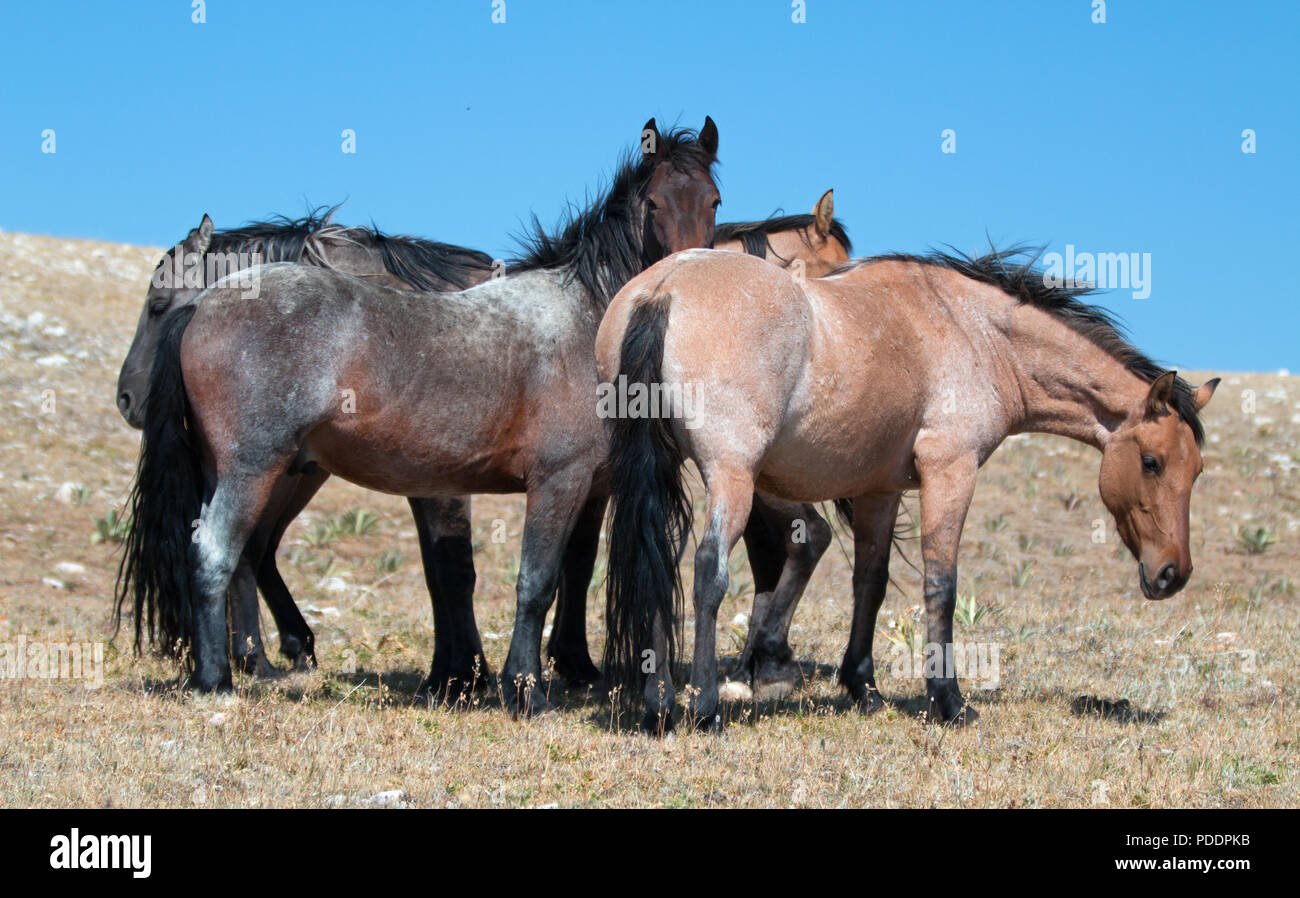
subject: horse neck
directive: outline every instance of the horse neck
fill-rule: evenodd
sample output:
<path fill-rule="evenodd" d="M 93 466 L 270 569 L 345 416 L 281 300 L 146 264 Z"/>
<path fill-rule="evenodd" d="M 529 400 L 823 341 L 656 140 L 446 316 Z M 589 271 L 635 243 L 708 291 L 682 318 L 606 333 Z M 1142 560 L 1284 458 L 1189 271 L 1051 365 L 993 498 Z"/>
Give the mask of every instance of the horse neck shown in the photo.
<path fill-rule="evenodd" d="M 1149 391 L 1149 385 L 1104 350 L 1046 312 L 1023 305 L 1016 307 L 1008 337 L 1018 398 L 1013 407 L 1018 406 L 1019 414 L 1010 432 L 1040 432 L 1067 437 L 1100 449 L 1109 435 Z"/>

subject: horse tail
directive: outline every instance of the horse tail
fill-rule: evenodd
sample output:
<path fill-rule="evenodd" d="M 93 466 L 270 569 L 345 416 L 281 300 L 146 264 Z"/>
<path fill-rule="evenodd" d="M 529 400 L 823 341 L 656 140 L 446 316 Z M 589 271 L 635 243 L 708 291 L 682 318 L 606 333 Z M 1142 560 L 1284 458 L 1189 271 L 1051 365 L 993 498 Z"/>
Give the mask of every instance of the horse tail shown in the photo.
<path fill-rule="evenodd" d="M 198 306 L 189 305 L 170 312 L 161 324 L 158 347 L 152 367 L 145 410 L 142 443 L 136 477 L 128 501 L 131 524 L 115 588 L 115 626 L 120 629 L 123 607 L 129 597 L 134 611 L 135 650 L 139 653 L 145 633 L 167 655 L 182 656 L 191 642 L 193 599 L 189 560 L 193 521 L 199 517 L 203 499 L 204 480 L 193 432 L 188 427 L 189 406 L 180 364 L 180 341 Z"/>
<path fill-rule="evenodd" d="M 612 426 L 609 461 L 611 496 L 607 590 L 607 634 L 603 662 L 607 682 L 620 687 L 623 702 L 635 701 L 643 681 L 641 652 L 652 644 L 657 619 L 667 642 L 667 657 L 650 659 L 670 675 L 681 633 L 683 594 L 678 564 L 691 528 L 692 510 L 682 479 L 683 452 L 673 432 L 669 411 L 658 417 L 614 417 Z M 661 293 L 633 308 L 622 340 L 619 373 L 620 382 L 650 386 L 661 383 L 665 339 L 671 298 Z"/>

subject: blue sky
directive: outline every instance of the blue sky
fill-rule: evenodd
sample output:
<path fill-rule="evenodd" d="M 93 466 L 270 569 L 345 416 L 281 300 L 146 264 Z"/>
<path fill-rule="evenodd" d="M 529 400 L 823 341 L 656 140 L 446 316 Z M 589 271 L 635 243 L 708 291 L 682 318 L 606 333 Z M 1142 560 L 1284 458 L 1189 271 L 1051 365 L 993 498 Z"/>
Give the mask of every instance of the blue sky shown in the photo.
<path fill-rule="evenodd" d="M 208 211 L 220 227 L 347 199 L 341 218 L 508 254 L 512 235 L 532 212 L 547 222 L 598 186 L 649 115 L 697 127 L 710 114 L 720 128 L 721 221 L 808 210 L 828 186 L 859 253 L 1028 242 L 1055 251 L 1149 253 L 1151 292 L 1144 300 L 1118 289 L 1100 298 L 1127 322 L 1139 347 L 1174 365 L 1216 370 L 1300 370 L 1300 297 L 1286 273 L 1300 239 L 1297 88 L 1300 3 L 1109 1 L 1104 25 L 1092 23 L 1092 0 L 1017 2 L 806 2 L 806 23 L 793 24 L 790 0 L 610 2 L 505 0 L 506 24 L 492 23 L 492 0 L 405 3 L 208 1 L 205 24 L 192 24 L 190 0 L 9 5 L 0 45 L 0 229 L 169 246 Z M 356 131 L 356 154 L 341 152 L 343 128 Z M 55 130 L 56 153 L 41 153 L 43 130 Z M 1244 129 L 1256 132 L 1256 153 L 1242 153 Z M 956 153 L 942 153 L 943 130 L 956 134 Z"/>

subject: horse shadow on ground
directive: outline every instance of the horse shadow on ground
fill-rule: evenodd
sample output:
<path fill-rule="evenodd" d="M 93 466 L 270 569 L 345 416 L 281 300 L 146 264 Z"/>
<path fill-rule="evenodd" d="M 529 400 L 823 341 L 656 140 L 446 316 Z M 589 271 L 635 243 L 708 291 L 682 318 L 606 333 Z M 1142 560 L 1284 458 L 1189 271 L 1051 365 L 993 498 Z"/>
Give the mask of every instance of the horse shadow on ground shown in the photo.
<path fill-rule="evenodd" d="M 336 704 L 360 694 L 358 701 L 373 705 L 378 709 L 444 708 L 467 712 L 492 711 L 508 714 L 500 679 L 494 672 L 459 695 L 431 697 L 422 691 L 427 671 L 412 667 L 379 672 L 361 669 L 354 672 L 323 670 L 320 677 L 306 677 L 289 670 L 272 677 L 237 676 L 234 693 L 252 699 L 274 695 L 293 702 Z M 737 725 L 753 727 L 770 718 L 815 715 L 833 716 L 859 713 L 856 703 L 838 685 L 838 665 L 801 660 L 801 681 L 784 697 L 723 702 L 719 709 L 723 726 Z M 562 676 L 543 680 L 549 706 L 541 711 L 585 713 L 586 723 L 609 732 L 622 732 L 640 728 L 642 713 L 639 700 L 624 708 L 611 696 L 604 682 L 569 689 Z M 1159 724 L 1168 714 L 1166 710 L 1137 708 L 1127 698 L 1108 698 L 1059 690 L 1047 690 L 1037 696 L 1044 704 L 1067 708 L 1076 717 L 1101 719 L 1127 726 Z M 119 683 L 117 688 L 145 693 L 163 699 L 179 699 L 189 687 L 184 675 L 171 678 L 148 677 Z M 929 703 L 922 687 L 920 693 L 883 695 L 884 707 L 902 717 L 922 718 Z M 976 710 L 1010 703 L 1013 698 L 998 689 L 973 691 L 967 695 Z M 721 659 L 722 681 L 738 679 L 734 655 Z M 680 690 L 689 680 L 689 665 L 681 663 L 674 665 L 674 681 Z M 833 686 L 834 696 L 811 694 L 825 683 Z"/>
<path fill-rule="evenodd" d="M 1143 725 L 1158 724 L 1167 716 L 1167 712 L 1162 710 L 1146 710 L 1135 707 L 1126 698 L 1110 699 L 1086 694 L 1075 696 L 1070 702 L 1070 712 L 1077 717 L 1095 717 L 1126 725 Z M 1066 693 L 1057 693 L 1063 698 Z"/>

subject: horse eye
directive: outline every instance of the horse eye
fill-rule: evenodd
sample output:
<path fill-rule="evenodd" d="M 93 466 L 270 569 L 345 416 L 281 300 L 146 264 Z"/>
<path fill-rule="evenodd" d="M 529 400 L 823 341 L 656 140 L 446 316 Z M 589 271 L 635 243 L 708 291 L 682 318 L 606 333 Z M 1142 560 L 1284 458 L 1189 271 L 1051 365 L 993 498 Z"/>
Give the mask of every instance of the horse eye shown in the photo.
<path fill-rule="evenodd" d="M 150 315 L 155 317 L 163 314 L 171 303 L 165 300 L 157 302 L 151 304 L 149 309 Z"/>
<path fill-rule="evenodd" d="M 647 209 L 652 212 L 656 211 L 658 208 L 658 204 L 652 199 L 647 199 Z"/>
<path fill-rule="evenodd" d="M 1143 471 L 1150 474 L 1159 474 L 1161 469 L 1159 461 L 1151 455 L 1144 455 L 1142 458 Z"/>
<path fill-rule="evenodd" d="M 712 208 L 716 210 L 720 205 L 720 198 L 714 200 L 712 204 Z"/>

